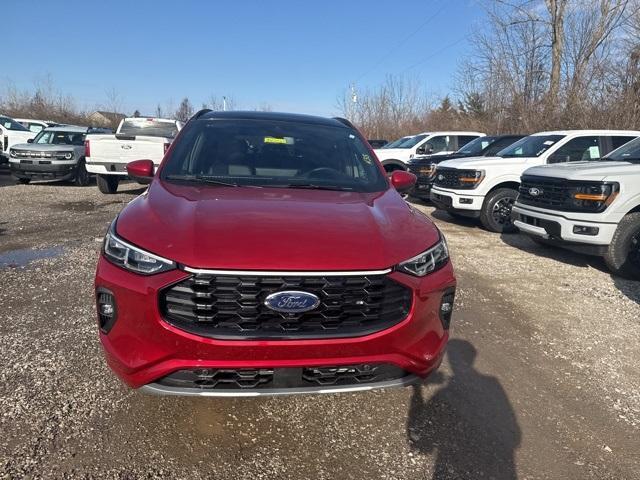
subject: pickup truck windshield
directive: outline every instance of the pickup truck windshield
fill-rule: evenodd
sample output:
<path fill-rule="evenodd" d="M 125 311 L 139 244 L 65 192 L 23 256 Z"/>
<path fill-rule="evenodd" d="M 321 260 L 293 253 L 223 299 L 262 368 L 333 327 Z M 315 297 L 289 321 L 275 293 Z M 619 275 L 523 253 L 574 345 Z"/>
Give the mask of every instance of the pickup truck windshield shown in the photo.
<path fill-rule="evenodd" d="M 79 132 L 75 132 L 53 131 L 43 130 L 35 137 L 33 143 L 36 144 L 45 144 L 68 145 L 73 145 L 80 146 L 84 144 L 85 137 L 85 133 Z"/>
<path fill-rule="evenodd" d="M 395 148 L 399 145 L 411 138 L 413 138 L 410 136 L 406 136 L 389 143 L 381 148 L 385 149 L 390 148 Z"/>
<path fill-rule="evenodd" d="M 486 137 L 480 137 L 473 140 L 465 145 L 460 149 L 456 153 L 467 155 L 472 155 L 479 154 L 487 147 L 493 142 L 495 141 L 496 137 L 484 136 Z"/>
<path fill-rule="evenodd" d="M 128 119 L 124 121 L 118 133 L 118 134 L 134 136 L 148 136 L 170 138 L 174 138 L 179 131 L 175 122 L 161 121 L 156 119 L 136 118 L 134 119 Z"/>
<path fill-rule="evenodd" d="M 170 182 L 185 182 L 215 185 L 323 189 L 363 192 L 385 191 L 389 186 L 386 178 L 367 148 L 353 129 L 282 121 L 202 119 L 190 122 L 181 135 L 162 170 L 161 179 Z"/>
<path fill-rule="evenodd" d="M 626 144 L 607 155 L 603 160 L 612 161 L 622 161 L 636 163 L 640 163 L 640 137 L 639 137 Z"/>
<path fill-rule="evenodd" d="M 0 123 L 4 128 L 9 130 L 24 131 L 28 132 L 29 130 L 26 128 L 21 124 L 8 117 L 0 116 Z"/>
<path fill-rule="evenodd" d="M 418 144 L 420 142 L 428 136 L 425 134 L 421 134 L 423 135 L 418 135 L 411 137 L 393 148 L 399 148 L 406 149 L 411 148 Z"/>
<path fill-rule="evenodd" d="M 524 138 L 497 153 L 497 156 L 506 158 L 531 157 L 539 157 L 545 152 L 559 141 L 565 137 L 565 135 L 533 135 Z"/>

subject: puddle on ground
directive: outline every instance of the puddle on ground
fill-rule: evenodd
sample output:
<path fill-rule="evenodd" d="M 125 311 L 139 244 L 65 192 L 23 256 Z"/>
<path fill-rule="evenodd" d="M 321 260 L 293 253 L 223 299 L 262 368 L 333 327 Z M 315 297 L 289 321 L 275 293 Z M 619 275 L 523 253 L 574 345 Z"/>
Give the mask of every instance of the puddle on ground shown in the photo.
<path fill-rule="evenodd" d="M 0 253 L 0 268 L 9 268 L 23 267 L 35 260 L 57 257 L 64 252 L 64 247 L 60 246 L 53 247 L 40 249 L 18 249 Z"/>

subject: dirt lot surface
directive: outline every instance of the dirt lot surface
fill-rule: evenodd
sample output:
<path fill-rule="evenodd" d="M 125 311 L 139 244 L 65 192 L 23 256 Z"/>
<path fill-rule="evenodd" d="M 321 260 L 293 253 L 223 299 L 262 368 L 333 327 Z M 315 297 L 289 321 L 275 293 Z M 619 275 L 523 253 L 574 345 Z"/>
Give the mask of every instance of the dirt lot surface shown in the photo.
<path fill-rule="evenodd" d="M 18 186 L 0 174 L 0 264 L 0 478 L 265 478 L 362 479 L 497 478 L 640 479 L 640 283 L 610 277 L 601 261 L 553 249 L 540 248 L 521 235 L 500 236 L 483 231 L 471 222 L 459 222 L 419 202 L 414 205 L 432 215 L 447 237 L 460 282 L 450 347 L 441 371 L 419 387 L 356 394 L 256 399 L 195 399 L 150 397 L 125 388 L 106 367 L 98 340 L 92 294 L 93 273 L 101 239 L 111 218 L 142 189 L 135 185 L 125 185 L 122 193 L 107 197 L 92 187 L 45 184 Z"/>

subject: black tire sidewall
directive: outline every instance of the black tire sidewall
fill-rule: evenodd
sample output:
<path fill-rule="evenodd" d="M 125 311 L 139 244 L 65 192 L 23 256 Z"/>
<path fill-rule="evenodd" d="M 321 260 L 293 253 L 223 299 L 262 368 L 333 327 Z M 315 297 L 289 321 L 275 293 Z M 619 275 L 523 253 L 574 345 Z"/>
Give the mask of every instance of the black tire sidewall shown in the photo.
<path fill-rule="evenodd" d="M 501 199 L 511 197 L 515 200 L 517 196 L 518 192 L 510 188 L 499 188 L 489 194 L 482 207 L 480 219 L 483 226 L 489 231 L 499 233 L 514 233 L 518 230 L 513 224 L 509 224 L 509 226 L 505 228 L 505 226 L 500 224 L 494 220 L 492 212 L 495 204 Z"/>
<path fill-rule="evenodd" d="M 635 212 L 626 215 L 618 225 L 604 258 L 609 269 L 615 274 L 623 277 L 635 279 L 640 279 L 640 266 L 630 263 L 628 257 L 633 237 L 640 232 L 640 212 Z"/>
<path fill-rule="evenodd" d="M 89 185 L 90 181 L 90 175 L 86 169 L 85 159 L 83 158 L 78 161 L 78 163 L 76 168 L 76 172 L 74 182 L 78 186 L 85 186 Z"/>
<path fill-rule="evenodd" d="M 111 175 L 103 175 L 97 174 L 97 182 L 98 188 L 102 194 L 112 194 L 116 193 L 119 182 L 119 178 L 115 176 Z"/>

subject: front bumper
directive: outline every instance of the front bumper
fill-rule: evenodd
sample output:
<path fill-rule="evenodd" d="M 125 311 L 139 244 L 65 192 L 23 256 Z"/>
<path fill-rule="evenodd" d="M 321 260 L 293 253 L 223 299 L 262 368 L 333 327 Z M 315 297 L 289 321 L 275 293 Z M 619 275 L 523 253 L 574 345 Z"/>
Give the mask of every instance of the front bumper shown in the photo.
<path fill-rule="evenodd" d="M 12 175 L 17 178 L 34 179 L 47 179 L 66 180 L 75 177 L 77 163 L 74 161 L 49 161 L 27 160 L 21 160 L 19 161 L 10 161 L 10 170 Z"/>
<path fill-rule="evenodd" d="M 108 364 L 120 378 L 133 388 L 145 387 L 143 391 L 162 394 L 247 396 L 299 393 L 329 393 L 337 391 L 353 391 L 407 384 L 427 375 L 438 367 L 442 359 L 448 338 L 448 330 L 444 329 L 439 315 L 442 296 L 456 286 L 451 264 L 424 278 L 417 278 L 397 272 L 389 273 L 391 278 L 409 287 L 413 293 L 412 306 L 406 318 L 389 328 L 364 336 L 346 338 L 267 340 L 223 340 L 199 336 L 174 327 L 162 319 L 157 294 L 165 287 L 189 276 L 187 272 L 177 270 L 145 277 L 128 272 L 110 263 L 101 256 L 96 273 L 96 288 L 110 290 L 115 298 L 117 319 L 107 334 L 101 331 L 100 337 Z M 294 369 L 333 366 L 351 366 L 357 364 L 392 365 L 406 372 L 403 377 L 376 383 L 341 386 L 321 386 L 317 388 L 284 388 L 273 390 L 212 391 L 194 388 L 182 389 L 159 384 L 162 379 L 176 372 L 191 369 Z"/>
<path fill-rule="evenodd" d="M 469 193 L 462 194 L 436 187 L 432 187 L 430 195 L 430 200 L 437 208 L 472 218 L 479 218 L 483 202 L 484 202 L 484 196 L 475 196 Z"/>
<path fill-rule="evenodd" d="M 589 220 L 568 217 L 572 212 L 554 212 L 526 206 L 517 203 L 513 206 L 512 213 L 513 224 L 522 232 L 529 235 L 551 240 L 558 243 L 566 243 L 568 247 L 572 244 L 592 245 L 598 247 L 605 247 L 609 245 L 617 228 L 617 223 L 594 222 L 595 218 L 602 215 L 591 214 Z M 585 227 L 594 227 L 598 229 L 598 233 L 594 235 L 587 235 L 574 233 L 574 226 Z M 592 253 L 599 254 L 597 247 Z"/>

